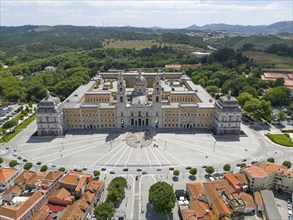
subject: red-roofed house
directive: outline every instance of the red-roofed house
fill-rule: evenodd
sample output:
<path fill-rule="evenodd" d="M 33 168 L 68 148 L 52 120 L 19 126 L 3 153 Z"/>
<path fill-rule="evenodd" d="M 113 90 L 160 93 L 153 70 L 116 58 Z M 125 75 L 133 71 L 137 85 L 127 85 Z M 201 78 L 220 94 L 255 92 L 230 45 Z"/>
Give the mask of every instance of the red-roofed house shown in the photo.
<path fill-rule="evenodd" d="M 12 182 L 19 174 L 20 171 L 16 169 L 12 168 L 0 168 L 0 190 L 5 190 L 6 186 Z"/>
<path fill-rule="evenodd" d="M 81 196 L 84 192 L 88 183 L 94 180 L 91 174 L 85 174 L 77 172 L 71 171 L 70 170 L 67 174 L 60 179 L 60 187 L 63 187 L 70 191 L 70 192 Z"/>
<path fill-rule="evenodd" d="M 224 179 L 226 179 L 229 183 L 235 190 L 237 193 L 241 193 L 239 192 L 243 191 L 243 186 L 240 182 L 232 173 L 229 172 L 224 175 Z"/>
<path fill-rule="evenodd" d="M 11 220 L 11 219 L 22 220 L 26 220 L 31 219 L 36 212 L 40 210 L 41 207 L 45 204 L 46 200 L 44 196 L 41 192 L 37 191 L 29 198 L 29 199 L 22 203 L 18 203 L 17 205 L 13 206 L 7 206 L 7 205 L 0 208 L 0 219 Z"/>

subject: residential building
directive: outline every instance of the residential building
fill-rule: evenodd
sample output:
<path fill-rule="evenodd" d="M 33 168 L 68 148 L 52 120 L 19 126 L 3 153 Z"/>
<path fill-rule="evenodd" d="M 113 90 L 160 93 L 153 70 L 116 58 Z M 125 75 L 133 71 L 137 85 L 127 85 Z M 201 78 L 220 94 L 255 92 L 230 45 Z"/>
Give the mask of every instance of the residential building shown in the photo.
<path fill-rule="evenodd" d="M 18 220 L 27 220 L 32 218 L 36 212 L 38 212 L 40 208 L 44 205 L 46 201 L 45 197 L 41 192 L 37 191 L 32 195 L 32 196 L 25 201 L 12 206 L 8 205 L 5 205 L 0 208 L 0 219 L 3 220 L 9 220 L 13 219 Z"/>
<path fill-rule="evenodd" d="M 14 184 L 18 186 L 22 189 L 24 190 L 27 189 L 35 189 L 39 186 L 40 186 L 42 180 L 46 174 L 42 172 L 24 171 L 14 180 Z"/>
<path fill-rule="evenodd" d="M 85 174 L 77 172 L 72 171 L 68 171 L 65 176 L 63 176 L 60 180 L 60 187 L 63 187 L 72 193 L 72 194 L 81 196 L 85 191 L 87 184 L 94 180 L 91 174 Z"/>
<path fill-rule="evenodd" d="M 253 196 L 254 194 L 254 200 L 256 205 L 256 209 L 259 214 L 262 214 L 263 213 L 265 208 L 264 205 L 262 197 L 260 192 L 258 191 L 254 191 Z"/>
<path fill-rule="evenodd" d="M 32 220 L 53 220 L 53 218 L 51 216 L 51 212 L 48 206 L 46 205 L 44 205 L 40 210 L 33 215 Z"/>
<path fill-rule="evenodd" d="M 100 73 L 92 80 L 87 84 L 81 86 L 77 89 L 62 103 L 57 99 L 50 96 L 50 95 L 40 102 L 37 113 L 38 135 L 60 135 L 69 130 L 84 129 L 123 128 L 134 127 L 173 128 L 185 129 L 194 128 L 214 129 L 217 134 L 240 134 L 241 112 L 237 101 L 230 94 L 216 102 L 200 85 L 195 85 L 190 78 L 181 72 L 164 73 L 120 72 L 111 71 L 106 73 Z M 217 116 L 215 116 L 215 107 Z"/>
<path fill-rule="evenodd" d="M 242 191 L 243 191 L 243 185 L 241 183 L 232 173 L 228 172 L 229 173 L 224 174 L 224 180 L 225 178 L 238 194 L 239 193 Z"/>
<path fill-rule="evenodd" d="M 14 179 L 18 176 L 20 171 L 16 169 L 12 168 L 0 168 L 0 191 L 4 191 L 7 187 L 8 185 L 12 183 Z"/>
<path fill-rule="evenodd" d="M 9 202 L 11 202 L 14 197 L 19 196 L 22 192 L 22 191 L 18 186 L 14 185 L 13 185 L 3 192 L 2 197 L 2 203 Z"/>
<path fill-rule="evenodd" d="M 293 181 L 292 177 L 293 173 L 292 170 L 288 169 L 284 166 L 272 163 L 265 161 L 263 161 L 241 169 L 241 172 L 246 174 L 247 177 L 249 181 L 250 187 L 255 190 L 270 189 L 280 189 L 286 192 L 292 193 L 293 191 Z"/>
<path fill-rule="evenodd" d="M 216 180 L 216 181 L 211 182 L 207 182 L 203 183 L 203 186 L 207 194 L 207 196 L 210 202 L 211 202 L 211 206 L 214 216 L 215 214 L 216 219 L 221 219 L 224 217 L 231 218 L 229 217 L 233 214 L 232 213 L 226 204 L 225 204 L 217 190 L 218 189 L 215 184 L 212 183 L 217 182 L 219 183 L 219 188 L 221 184 L 222 186 L 224 182 Z M 222 190 L 224 189 L 222 188 L 221 188 Z"/>

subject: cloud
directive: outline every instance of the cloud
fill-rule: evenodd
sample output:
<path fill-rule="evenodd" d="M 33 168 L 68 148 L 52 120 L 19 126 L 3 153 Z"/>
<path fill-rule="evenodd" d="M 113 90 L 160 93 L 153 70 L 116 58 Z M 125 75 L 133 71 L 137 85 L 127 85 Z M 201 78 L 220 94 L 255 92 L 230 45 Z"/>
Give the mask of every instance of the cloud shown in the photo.
<path fill-rule="evenodd" d="M 71 4 L 73 2 L 71 1 L 62 1 L 64 0 L 59 1 L 55 0 L 56 1 L 38 0 L 29 0 L 31 1 L 23 0 L 1 0 L 1 4 L 5 6 L 24 6 L 29 5 L 33 6 L 34 5 L 38 6 L 55 7 L 60 7 Z"/>

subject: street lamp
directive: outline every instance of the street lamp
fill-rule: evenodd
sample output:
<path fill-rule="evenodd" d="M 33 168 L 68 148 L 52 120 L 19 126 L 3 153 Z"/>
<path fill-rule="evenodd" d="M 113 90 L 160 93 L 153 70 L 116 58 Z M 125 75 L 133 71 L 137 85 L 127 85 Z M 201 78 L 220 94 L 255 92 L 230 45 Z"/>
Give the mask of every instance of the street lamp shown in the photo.
<path fill-rule="evenodd" d="M 167 141 L 165 141 L 165 146 L 164 151 L 166 151 L 167 143 Z"/>

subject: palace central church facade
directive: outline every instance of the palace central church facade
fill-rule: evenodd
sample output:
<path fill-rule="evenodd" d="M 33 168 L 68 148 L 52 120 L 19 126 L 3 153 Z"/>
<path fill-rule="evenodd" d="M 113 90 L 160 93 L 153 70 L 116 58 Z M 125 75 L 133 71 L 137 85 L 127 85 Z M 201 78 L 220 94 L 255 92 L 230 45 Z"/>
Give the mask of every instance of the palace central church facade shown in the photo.
<path fill-rule="evenodd" d="M 54 98 L 49 95 L 39 103 L 37 114 L 38 135 L 64 135 L 68 130 L 85 129 L 124 128 L 152 127 L 155 128 L 176 128 L 180 129 L 201 128 L 211 129 L 216 134 L 240 134 L 241 114 L 241 110 L 236 99 L 232 97 L 230 93 L 216 101 L 199 85 L 195 85 L 185 74 L 179 72 L 165 73 L 120 72 L 112 71 L 113 72 L 100 73 L 86 85 L 82 85 L 61 103 L 58 99 Z"/>

